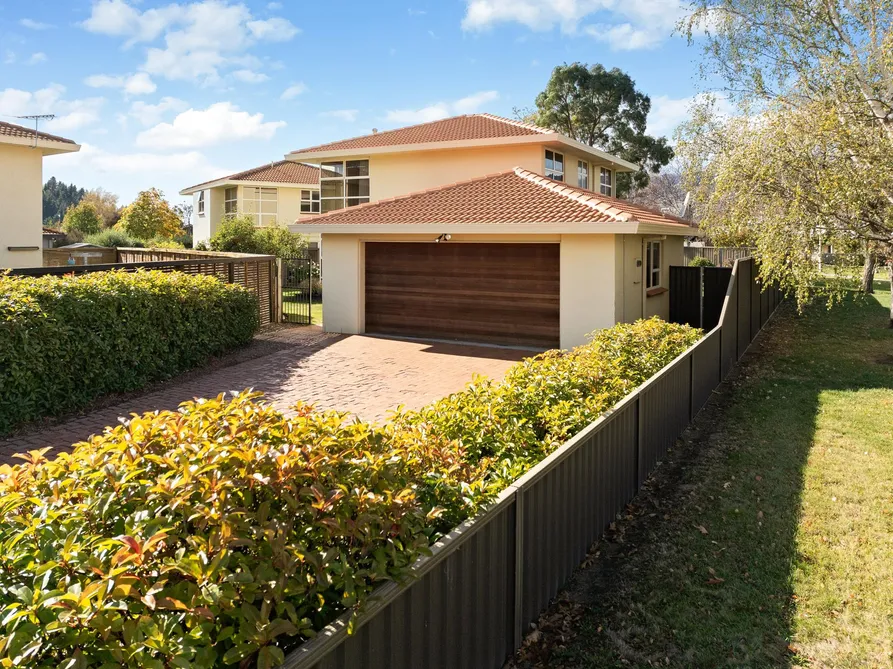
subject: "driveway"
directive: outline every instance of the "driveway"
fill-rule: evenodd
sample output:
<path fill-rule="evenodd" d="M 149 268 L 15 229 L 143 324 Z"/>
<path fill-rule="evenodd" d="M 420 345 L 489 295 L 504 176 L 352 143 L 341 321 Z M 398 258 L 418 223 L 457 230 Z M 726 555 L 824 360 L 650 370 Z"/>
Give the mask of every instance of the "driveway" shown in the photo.
<path fill-rule="evenodd" d="M 298 400 L 313 404 L 318 408 L 344 410 L 369 421 L 382 421 L 397 404 L 415 409 L 463 388 L 475 373 L 499 379 L 513 363 L 532 354 L 526 351 L 460 344 L 431 343 L 361 336 L 332 335 L 323 333 L 317 328 L 272 326 L 265 329 L 246 351 L 234 354 L 210 370 L 193 372 L 156 387 L 145 393 L 41 429 L 33 429 L 0 442 L 0 462 L 9 462 L 11 454 L 49 446 L 61 450 L 118 422 L 119 417 L 160 409 L 175 409 L 180 403 L 194 398 L 215 396 L 221 392 L 251 388 L 262 391 L 273 405 L 286 412 Z"/>

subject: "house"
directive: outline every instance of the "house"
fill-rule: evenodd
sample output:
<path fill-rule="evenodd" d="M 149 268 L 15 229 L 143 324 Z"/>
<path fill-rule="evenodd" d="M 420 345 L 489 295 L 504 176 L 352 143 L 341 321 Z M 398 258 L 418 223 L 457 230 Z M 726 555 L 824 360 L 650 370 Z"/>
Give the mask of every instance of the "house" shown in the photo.
<path fill-rule="evenodd" d="M 207 241 L 215 234 L 224 216 L 238 213 L 251 215 L 258 226 L 265 226 L 275 222 L 286 225 L 298 219 L 319 213 L 319 167 L 287 160 L 282 160 L 180 190 L 181 195 L 193 195 L 193 242 Z M 318 238 L 311 238 L 311 242 L 318 242 Z"/>
<path fill-rule="evenodd" d="M 294 230 L 322 235 L 323 324 L 327 331 L 469 341 L 539 348 L 578 346 L 593 330 L 654 315 L 669 317 L 668 266 L 682 263 L 683 239 L 694 234 L 688 222 L 614 197 L 617 173 L 635 171 L 638 166 L 550 130 L 486 114 L 452 118 L 294 151 L 286 159 L 320 164 L 321 216 L 297 221 Z"/>
<path fill-rule="evenodd" d="M 0 222 L 0 268 L 42 267 L 43 229 L 43 174 L 42 165 L 44 156 L 78 151 L 81 147 L 72 140 L 6 122 L 0 122 L 0 169 L 4 177 L 0 182 L 0 198 L 4 204 Z"/>
<path fill-rule="evenodd" d="M 62 231 L 58 229 L 42 226 L 42 238 L 43 242 L 42 247 L 45 250 L 55 248 L 58 243 L 66 239 L 66 234 Z"/>

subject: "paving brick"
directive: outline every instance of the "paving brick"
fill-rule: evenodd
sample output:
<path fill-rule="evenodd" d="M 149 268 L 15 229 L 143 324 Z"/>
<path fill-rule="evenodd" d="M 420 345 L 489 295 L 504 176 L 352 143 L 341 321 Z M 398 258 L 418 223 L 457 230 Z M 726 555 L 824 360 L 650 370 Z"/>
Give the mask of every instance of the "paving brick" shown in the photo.
<path fill-rule="evenodd" d="M 155 410 L 175 410 L 182 402 L 223 392 L 253 388 L 263 392 L 273 405 L 287 413 L 297 401 L 312 404 L 321 409 L 333 409 L 350 412 L 366 420 L 381 421 L 400 403 L 412 410 L 463 388 L 475 373 L 498 378 L 516 361 L 531 354 L 527 351 L 468 345 L 435 343 L 360 336 L 327 335 L 317 328 L 303 328 L 272 326 L 259 333 L 256 341 L 269 345 L 269 353 L 202 373 L 192 373 L 183 382 L 175 379 L 160 389 L 32 433 L 0 441 L 0 463 L 9 461 L 12 453 L 48 446 L 58 451 L 118 423 L 118 417 Z"/>

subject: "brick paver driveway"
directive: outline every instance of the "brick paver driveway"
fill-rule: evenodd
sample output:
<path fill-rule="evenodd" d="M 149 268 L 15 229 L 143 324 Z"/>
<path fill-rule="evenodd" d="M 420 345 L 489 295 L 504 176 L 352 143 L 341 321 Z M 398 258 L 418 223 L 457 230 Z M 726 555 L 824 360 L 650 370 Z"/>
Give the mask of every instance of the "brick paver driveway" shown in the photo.
<path fill-rule="evenodd" d="M 399 403 L 415 409 L 464 387 L 475 372 L 499 379 L 515 361 L 532 354 L 525 351 L 458 344 L 431 343 L 360 336 L 326 335 L 317 328 L 271 327 L 260 334 L 252 345 L 256 357 L 224 366 L 205 372 L 191 373 L 184 379 L 172 381 L 155 390 L 40 430 L 28 432 L 0 442 L 0 462 L 6 462 L 13 453 L 49 446 L 59 450 L 102 431 L 105 426 L 116 424 L 119 417 L 160 409 L 174 409 L 182 402 L 198 397 L 215 396 L 221 392 L 252 387 L 263 392 L 276 407 L 285 410 L 299 400 L 311 403 L 322 409 L 345 410 L 368 420 L 382 420 Z"/>

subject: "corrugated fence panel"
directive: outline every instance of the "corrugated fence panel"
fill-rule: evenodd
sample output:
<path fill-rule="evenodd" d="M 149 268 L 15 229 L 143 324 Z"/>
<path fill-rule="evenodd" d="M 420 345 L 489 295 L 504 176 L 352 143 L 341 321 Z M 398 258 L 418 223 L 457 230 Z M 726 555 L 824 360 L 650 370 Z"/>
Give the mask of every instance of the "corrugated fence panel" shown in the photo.
<path fill-rule="evenodd" d="M 522 558 L 522 623 L 526 624 L 536 619 L 585 556 L 588 549 L 614 517 L 635 494 L 637 412 L 636 401 L 628 401 L 591 430 L 578 436 L 558 462 L 534 479 L 522 479 L 518 482 L 523 541 Z"/>
<path fill-rule="evenodd" d="M 751 260 L 750 265 L 752 276 L 750 285 L 751 299 L 750 342 L 754 339 L 758 333 L 761 327 L 760 315 L 761 311 L 760 307 L 761 303 L 760 285 L 756 279 L 756 268 Z"/>
<path fill-rule="evenodd" d="M 514 502 L 505 504 L 495 513 L 478 518 L 474 533 L 388 603 L 380 609 L 351 636 L 341 633 L 341 642 L 312 665 L 303 660 L 316 644 L 327 641 L 319 637 L 305 644 L 287 658 L 284 667 L 312 667 L 316 669 L 445 669 L 463 667 L 499 667 L 514 648 L 514 611 L 515 507 Z"/>
<path fill-rule="evenodd" d="M 743 261 L 738 264 L 739 277 L 736 282 L 737 300 L 737 351 L 736 360 L 741 357 L 751 341 L 751 301 L 753 292 L 751 288 L 752 276 L 752 264 L 748 261 Z"/>
<path fill-rule="evenodd" d="M 725 310 L 725 319 L 721 326 L 722 332 L 721 342 L 722 352 L 722 378 L 724 379 L 736 362 L 738 355 L 738 281 L 737 276 L 733 276 L 728 293 L 728 301 Z"/>
<path fill-rule="evenodd" d="M 691 356 L 687 356 L 661 372 L 640 390 L 640 443 L 638 469 L 639 473 L 638 483 L 640 485 L 663 457 L 687 425 L 689 421 L 691 394 Z"/>
<path fill-rule="evenodd" d="M 711 333 L 707 335 L 691 353 L 692 418 L 703 408 L 714 390 L 722 380 L 721 371 L 721 332 L 718 328 Z"/>

